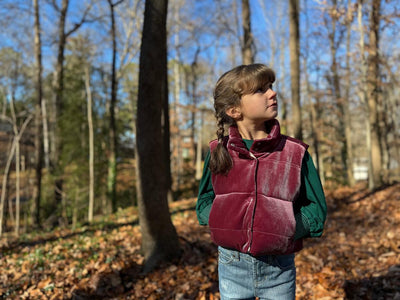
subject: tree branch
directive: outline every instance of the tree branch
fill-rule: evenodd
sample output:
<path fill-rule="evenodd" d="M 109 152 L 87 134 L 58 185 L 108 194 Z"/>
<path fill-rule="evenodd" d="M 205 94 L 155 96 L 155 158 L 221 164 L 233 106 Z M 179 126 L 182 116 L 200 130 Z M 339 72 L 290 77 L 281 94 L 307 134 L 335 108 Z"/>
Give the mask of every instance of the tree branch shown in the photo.
<path fill-rule="evenodd" d="M 92 20 L 88 20 L 86 19 L 88 14 L 91 9 L 93 5 L 93 2 L 90 2 L 90 3 L 86 8 L 80 21 L 80 22 L 74 24 L 74 27 L 65 34 L 66 38 L 70 36 L 73 33 L 79 29 L 84 23 L 96 21 L 94 20 L 96 19 Z"/>

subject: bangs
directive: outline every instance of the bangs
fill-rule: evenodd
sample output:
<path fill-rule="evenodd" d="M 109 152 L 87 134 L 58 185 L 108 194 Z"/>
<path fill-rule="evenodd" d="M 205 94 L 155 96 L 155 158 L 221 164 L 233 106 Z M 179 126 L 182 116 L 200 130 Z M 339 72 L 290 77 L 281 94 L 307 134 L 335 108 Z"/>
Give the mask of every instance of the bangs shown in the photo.
<path fill-rule="evenodd" d="M 250 65 L 244 67 L 241 71 L 239 78 L 234 87 L 235 92 L 241 96 L 247 94 L 252 94 L 261 89 L 262 90 L 266 89 L 269 85 L 275 82 L 275 74 L 273 70 L 261 64 L 256 64 Z"/>

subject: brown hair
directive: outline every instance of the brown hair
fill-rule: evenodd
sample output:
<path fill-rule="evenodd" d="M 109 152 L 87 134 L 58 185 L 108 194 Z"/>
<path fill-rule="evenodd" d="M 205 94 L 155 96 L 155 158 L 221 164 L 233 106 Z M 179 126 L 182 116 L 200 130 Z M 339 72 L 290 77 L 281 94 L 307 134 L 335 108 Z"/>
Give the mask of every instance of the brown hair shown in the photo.
<path fill-rule="evenodd" d="M 214 91 L 214 103 L 215 115 L 217 122 L 217 132 L 218 144 L 211 154 L 209 166 L 212 173 L 217 174 L 227 174 L 232 167 L 233 163 L 228 151 L 223 144 L 224 130 L 225 125 L 235 125 L 235 120 L 225 113 L 229 108 L 239 106 L 242 95 L 255 93 L 258 89 L 264 89 L 275 81 L 275 74 L 273 70 L 262 64 L 251 64 L 238 66 L 222 75 L 217 82 Z"/>

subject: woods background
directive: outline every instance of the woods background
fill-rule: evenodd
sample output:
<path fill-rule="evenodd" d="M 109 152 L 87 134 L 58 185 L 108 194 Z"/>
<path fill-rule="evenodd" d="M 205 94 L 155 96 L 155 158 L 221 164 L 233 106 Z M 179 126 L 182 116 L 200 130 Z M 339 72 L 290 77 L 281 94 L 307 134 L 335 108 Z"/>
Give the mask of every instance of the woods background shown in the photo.
<path fill-rule="evenodd" d="M 11 233 L 17 235 L 36 227 L 77 226 L 125 207 L 138 205 L 138 176 L 147 182 L 163 176 L 169 201 L 196 196 L 204 155 L 208 148 L 208 142 L 216 137 L 212 103 L 212 91 L 217 78 L 225 71 L 241 63 L 259 62 L 267 64 L 276 71 L 280 121 L 285 133 L 302 139 L 308 144 L 325 188 L 333 188 L 340 185 L 351 185 L 360 180 L 367 180 L 371 190 L 400 179 L 400 135 L 399 66 L 400 14 L 397 1 L 314 1 L 310 0 L 270 1 L 207 1 L 169 1 L 166 27 L 167 49 L 167 83 L 160 93 L 168 92 L 165 102 L 158 102 L 159 115 L 151 115 L 151 105 L 143 106 L 141 113 L 148 112 L 141 126 L 161 125 L 160 135 L 137 134 L 138 112 L 140 55 L 152 57 L 152 52 L 164 47 L 155 40 L 141 53 L 145 0 L 114 0 L 94 1 L 54 0 L 14 1 L 2 0 L 0 6 L 0 169 L 1 173 L 0 234 Z M 139 137 L 144 141 L 162 139 L 162 147 L 151 153 L 154 158 L 158 155 L 166 165 L 144 176 L 137 167 L 136 144 L 140 144 Z M 163 72 L 164 65 L 153 64 L 153 73 Z M 158 5 L 164 1 L 147 1 L 146 5 Z M 153 80 L 154 89 L 161 83 Z"/>

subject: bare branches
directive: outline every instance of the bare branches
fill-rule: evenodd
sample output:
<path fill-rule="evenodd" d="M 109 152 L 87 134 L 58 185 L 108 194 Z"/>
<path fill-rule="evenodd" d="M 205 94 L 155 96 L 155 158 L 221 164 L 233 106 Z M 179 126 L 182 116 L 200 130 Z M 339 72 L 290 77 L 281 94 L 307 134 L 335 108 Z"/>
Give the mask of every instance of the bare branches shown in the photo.
<path fill-rule="evenodd" d="M 80 28 L 84 23 L 93 22 L 96 20 L 94 19 L 87 19 L 87 17 L 89 13 L 92 8 L 93 4 L 92 0 L 89 5 L 86 8 L 79 22 L 75 23 L 72 29 L 71 29 L 65 33 L 66 37 L 68 37 Z"/>

